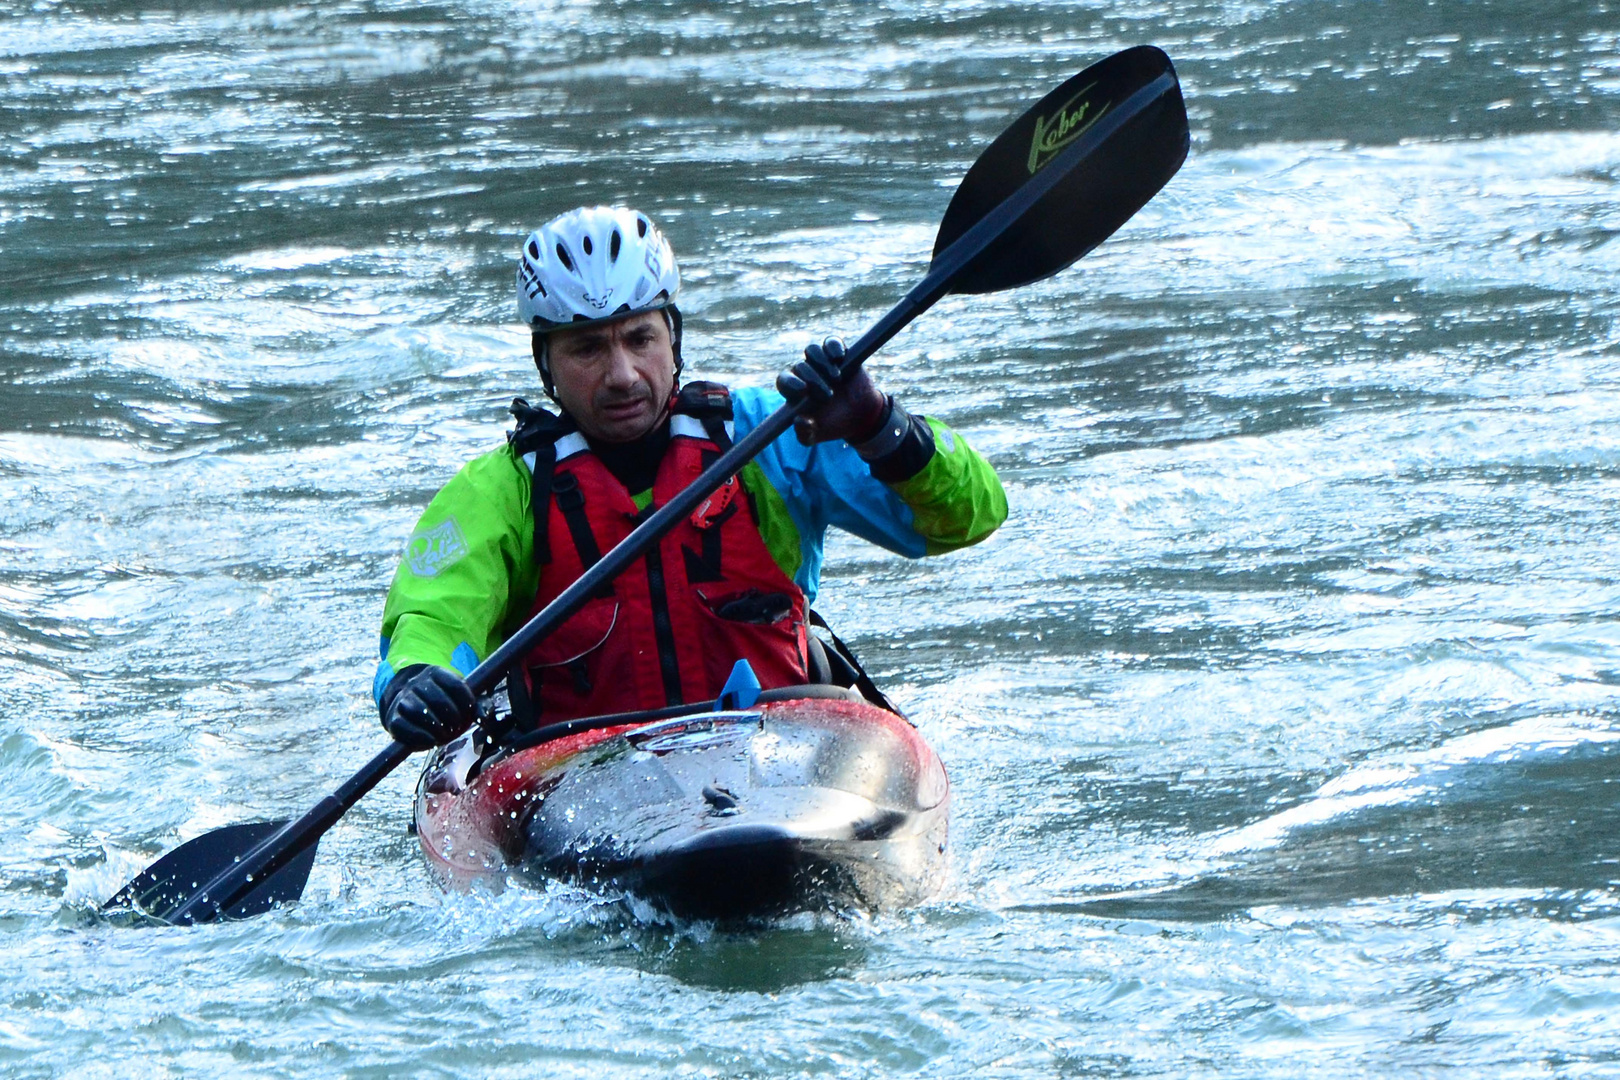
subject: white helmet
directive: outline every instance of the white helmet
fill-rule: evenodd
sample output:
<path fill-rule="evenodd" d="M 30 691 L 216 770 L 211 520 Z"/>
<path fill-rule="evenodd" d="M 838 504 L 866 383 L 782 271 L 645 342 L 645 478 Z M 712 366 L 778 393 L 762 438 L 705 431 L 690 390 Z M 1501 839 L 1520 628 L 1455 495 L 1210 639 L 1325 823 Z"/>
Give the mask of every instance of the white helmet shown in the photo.
<path fill-rule="evenodd" d="M 523 246 L 516 275 L 519 316 L 537 335 L 564 325 L 598 322 L 671 306 L 679 288 L 679 274 L 670 244 L 647 216 L 627 208 L 581 207 L 558 216 L 529 235 Z"/>

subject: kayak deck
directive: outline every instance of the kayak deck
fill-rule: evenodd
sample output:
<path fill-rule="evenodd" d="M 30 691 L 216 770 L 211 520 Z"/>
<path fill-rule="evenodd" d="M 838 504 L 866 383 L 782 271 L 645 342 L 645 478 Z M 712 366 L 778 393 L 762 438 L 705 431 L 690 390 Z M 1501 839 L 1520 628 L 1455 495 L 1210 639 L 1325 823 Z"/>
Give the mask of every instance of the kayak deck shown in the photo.
<path fill-rule="evenodd" d="M 677 916 L 719 919 L 775 915 L 824 908 L 886 908 L 918 902 L 938 890 L 943 873 L 950 786 L 940 759 L 908 721 L 864 701 L 819 696 L 638 724 L 582 731 L 495 759 L 465 781 L 470 755 L 453 744 L 436 756 L 423 776 L 416 803 L 416 828 L 428 865 L 445 888 L 464 888 L 481 880 L 499 888 L 510 872 L 632 893 Z"/>

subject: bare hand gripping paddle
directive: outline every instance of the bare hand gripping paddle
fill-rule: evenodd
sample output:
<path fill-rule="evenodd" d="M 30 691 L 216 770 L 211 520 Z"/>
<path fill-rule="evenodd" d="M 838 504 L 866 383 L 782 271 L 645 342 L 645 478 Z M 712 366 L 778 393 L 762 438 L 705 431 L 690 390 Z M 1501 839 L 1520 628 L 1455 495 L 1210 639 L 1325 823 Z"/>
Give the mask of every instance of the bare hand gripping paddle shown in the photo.
<path fill-rule="evenodd" d="M 1063 83 L 1007 128 L 974 163 L 945 211 L 928 273 L 898 304 L 848 349 L 842 372 L 846 380 L 882 345 L 947 293 L 979 294 L 1014 288 L 1055 274 L 1097 246 L 1144 206 L 1178 170 L 1188 153 L 1189 134 L 1180 87 L 1169 58 L 1156 47 L 1139 46 L 1111 56 Z M 176 848 L 137 876 L 104 905 L 103 911 L 135 909 L 158 920 L 179 925 L 256 915 L 302 895 L 320 838 L 353 805 L 410 755 L 410 748 L 396 741 L 298 820 L 243 824 L 213 830 Z M 468 685 L 479 695 L 490 693 L 512 665 L 580 608 L 591 593 L 629 567 L 713 491 L 789 428 L 805 402 L 787 403 L 752 430 L 497 649 L 467 677 Z"/>

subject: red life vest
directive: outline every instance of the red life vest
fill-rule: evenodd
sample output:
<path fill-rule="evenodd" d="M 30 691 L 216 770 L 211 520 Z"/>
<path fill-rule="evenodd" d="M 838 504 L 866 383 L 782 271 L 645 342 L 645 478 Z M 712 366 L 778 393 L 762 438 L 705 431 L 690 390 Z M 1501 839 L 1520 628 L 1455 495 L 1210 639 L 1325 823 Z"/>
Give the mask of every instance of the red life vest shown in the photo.
<path fill-rule="evenodd" d="M 734 475 L 644 556 L 603 589 L 523 659 L 523 686 L 508 685 L 515 698 L 527 697 L 539 723 L 716 699 L 737 660 L 747 658 L 765 688 L 807 682 L 806 597 L 774 561 L 760 534 L 745 490 Z M 583 436 L 548 414 L 530 410 L 549 421 L 522 425 L 512 438 L 529 465 L 535 481 L 536 555 L 542 566 L 531 618 L 648 516 L 684 488 L 729 445 L 730 393 L 716 383 L 693 383 L 683 388 L 671 412 L 671 440 L 658 468 L 648 509 L 639 511 L 625 487 L 592 452 Z M 549 465 L 549 488 L 542 486 Z"/>

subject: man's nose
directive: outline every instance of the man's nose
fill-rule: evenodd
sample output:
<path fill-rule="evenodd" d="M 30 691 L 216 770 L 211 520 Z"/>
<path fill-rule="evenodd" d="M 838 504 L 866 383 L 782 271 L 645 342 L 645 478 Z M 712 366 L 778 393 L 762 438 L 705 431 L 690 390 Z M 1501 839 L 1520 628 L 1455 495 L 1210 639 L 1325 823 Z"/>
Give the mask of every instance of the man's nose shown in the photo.
<path fill-rule="evenodd" d="M 615 341 L 610 348 L 603 381 L 609 386 L 618 389 L 632 386 L 640 380 L 640 375 L 635 366 L 633 353 L 623 343 Z"/>

